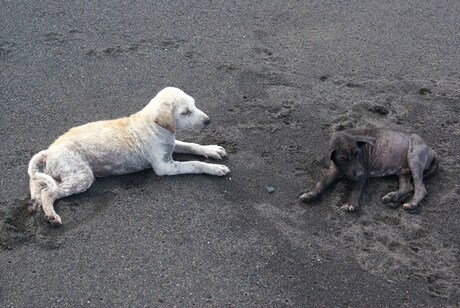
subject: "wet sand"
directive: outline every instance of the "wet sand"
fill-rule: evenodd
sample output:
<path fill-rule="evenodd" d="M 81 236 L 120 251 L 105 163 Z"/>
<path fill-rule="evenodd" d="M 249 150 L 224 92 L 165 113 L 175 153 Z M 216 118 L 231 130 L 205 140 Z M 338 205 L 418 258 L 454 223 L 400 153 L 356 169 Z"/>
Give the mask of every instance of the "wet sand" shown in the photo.
<path fill-rule="evenodd" d="M 458 306 L 460 301 L 459 235 L 460 109 L 460 2 L 398 1 L 387 5 L 376 1 L 341 3 L 287 1 L 266 3 L 182 1 L 138 2 L 31 2 L 3 1 L 0 22 L 0 83 L 2 111 L 0 115 L 2 172 L 0 207 L 0 307 L 151 306 L 243 306 L 262 307 L 277 306 L 425 307 Z M 72 127 L 91 121 L 127 116 L 141 109 L 158 91 L 167 86 L 178 86 L 196 99 L 197 105 L 212 118 L 212 127 L 200 134 L 178 132 L 177 139 L 225 146 L 229 155 L 222 162 L 233 171 L 224 178 L 201 175 L 158 177 L 150 170 L 128 175 L 98 179 L 87 192 L 57 201 L 56 209 L 65 224 L 57 229 L 44 222 L 42 213 L 31 217 L 25 210 L 28 197 L 27 165 L 33 154 L 47 147 L 55 138 Z M 326 149 L 330 135 L 341 128 L 385 126 L 419 134 L 440 156 L 438 173 L 424 181 L 429 193 L 416 213 L 407 213 L 400 206 L 388 207 L 379 198 L 398 185 L 395 177 L 370 180 L 364 192 L 359 213 L 344 213 L 339 208 L 349 186 L 341 181 L 311 205 L 297 202 L 301 191 L 312 186 L 326 172 L 317 159 Z M 177 159 L 215 161 L 181 155 Z"/>

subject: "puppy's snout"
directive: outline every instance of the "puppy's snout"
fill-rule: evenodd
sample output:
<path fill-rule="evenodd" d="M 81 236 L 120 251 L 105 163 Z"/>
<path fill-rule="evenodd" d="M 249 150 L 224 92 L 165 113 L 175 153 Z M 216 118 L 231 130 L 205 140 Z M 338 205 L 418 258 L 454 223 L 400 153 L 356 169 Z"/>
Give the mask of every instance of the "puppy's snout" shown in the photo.
<path fill-rule="evenodd" d="M 205 126 L 206 126 L 210 125 L 211 121 L 212 120 L 208 117 L 207 116 L 203 122 Z"/>
<path fill-rule="evenodd" d="M 363 179 L 364 175 L 364 172 L 362 170 L 358 170 L 356 171 L 355 172 L 355 177 L 358 181 L 359 180 Z"/>

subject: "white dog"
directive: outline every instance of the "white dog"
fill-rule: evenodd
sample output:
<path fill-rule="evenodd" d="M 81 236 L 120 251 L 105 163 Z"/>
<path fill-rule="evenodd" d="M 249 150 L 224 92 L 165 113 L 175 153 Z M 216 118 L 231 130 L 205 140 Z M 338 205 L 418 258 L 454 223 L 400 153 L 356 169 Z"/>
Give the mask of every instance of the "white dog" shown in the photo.
<path fill-rule="evenodd" d="M 73 128 L 59 138 L 47 149 L 36 154 L 29 163 L 30 188 L 31 198 L 29 210 L 35 213 L 41 205 L 45 214 L 45 219 L 54 225 L 62 224 L 61 218 L 56 213 L 53 206 L 55 200 L 87 190 L 97 177 L 124 174 L 138 171 L 151 167 L 157 175 L 170 175 L 192 173 L 205 173 L 222 177 L 230 171 L 226 166 L 195 161 L 185 162 L 177 162 L 172 159 L 173 152 L 194 154 L 219 159 L 227 155 L 223 147 L 215 145 L 202 145 L 175 140 L 175 129 L 188 129 L 200 132 L 210 124 L 210 118 L 195 106 L 195 100 L 178 88 L 167 87 L 158 93 L 145 108 L 127 118 L 94 122 Z"/>

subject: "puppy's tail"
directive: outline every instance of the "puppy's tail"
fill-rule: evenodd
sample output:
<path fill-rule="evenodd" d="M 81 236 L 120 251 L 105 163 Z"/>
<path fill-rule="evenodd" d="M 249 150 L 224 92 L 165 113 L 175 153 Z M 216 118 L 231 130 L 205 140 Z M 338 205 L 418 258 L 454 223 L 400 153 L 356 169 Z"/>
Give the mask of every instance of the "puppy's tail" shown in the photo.
<path fill-rule="evenodd" d="M 437 169 L 439 165 L 439 161 L 437 157 L 437 154 L 435 154 L 431 163 L 429 169 L 425 170 L 423 175 L 425 179 L 433 175 Z"/>
<path fill-rule="evenodd" d="M 33 156 L 29 163 L 28 172 L 30 178 L 37 180 L 44 183 L 47 187 L 54 188 L 58 186 L 54 178 L 43 171 L 46 164 L 47 152 L 45 150 L 40 152 Z"/>

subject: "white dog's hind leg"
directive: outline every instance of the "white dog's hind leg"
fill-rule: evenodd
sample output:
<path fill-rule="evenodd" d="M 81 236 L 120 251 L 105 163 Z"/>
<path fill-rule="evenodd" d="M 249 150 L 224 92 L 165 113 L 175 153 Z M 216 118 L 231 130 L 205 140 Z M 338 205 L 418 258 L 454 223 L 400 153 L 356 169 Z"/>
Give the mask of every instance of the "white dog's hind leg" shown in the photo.
<path fill-rule="evenodd" d="M 154 166 L 154 170 L 157 175 L 166 175 L 189 174 L 200 174 L 202 173 L 219 176 L 223 176 L 230 172 L 230 169 L 224 165 L 204 163 L 204 162 L 193 161 L 187 162 L 180 162 L 172 161 L 170 162 L 166 162 L 155 167 Z"/>
<path fill-rule="evenodd" d="M 190 143 L 177 140 L 175 140 L 174 151 L 175 153 L 179 153 L 199 155 L 206 157 L 210 157 L 216 159 L 221 159 L 228 155 L 223 147 L 216 145 L 202 145 L 194 143 Z"/>
<path fill-rule="evenodd" d="M 31 213 L 35 213 L 41 207 L 42 201 L 41 196 L 41 192 L 44 187 L 44 183 L 41 182 L 35 179 L 30 179 L 29 183 L 31 200 L 30 199 L 29 204 L 28 211 Z"/>
<path fill-rule="evenodd" d="M 94 181 L 94 177 L 90 169 L 87 166 L 87 170 L 79 170 L 78 172 L 63 178 L 61 178 L 61 181 L 56 188 L 47 188 L 43 189 L 41 194 L 42 200 L 42 207 L 45 214 L 45 219 L 54 225 L 61 225 L 62 221 L 58 214 L 55 212 L 53 204 L 57 200 L 64 197 L 70 196 L 70 195 L 86 191 L 90 187 Z"/>

